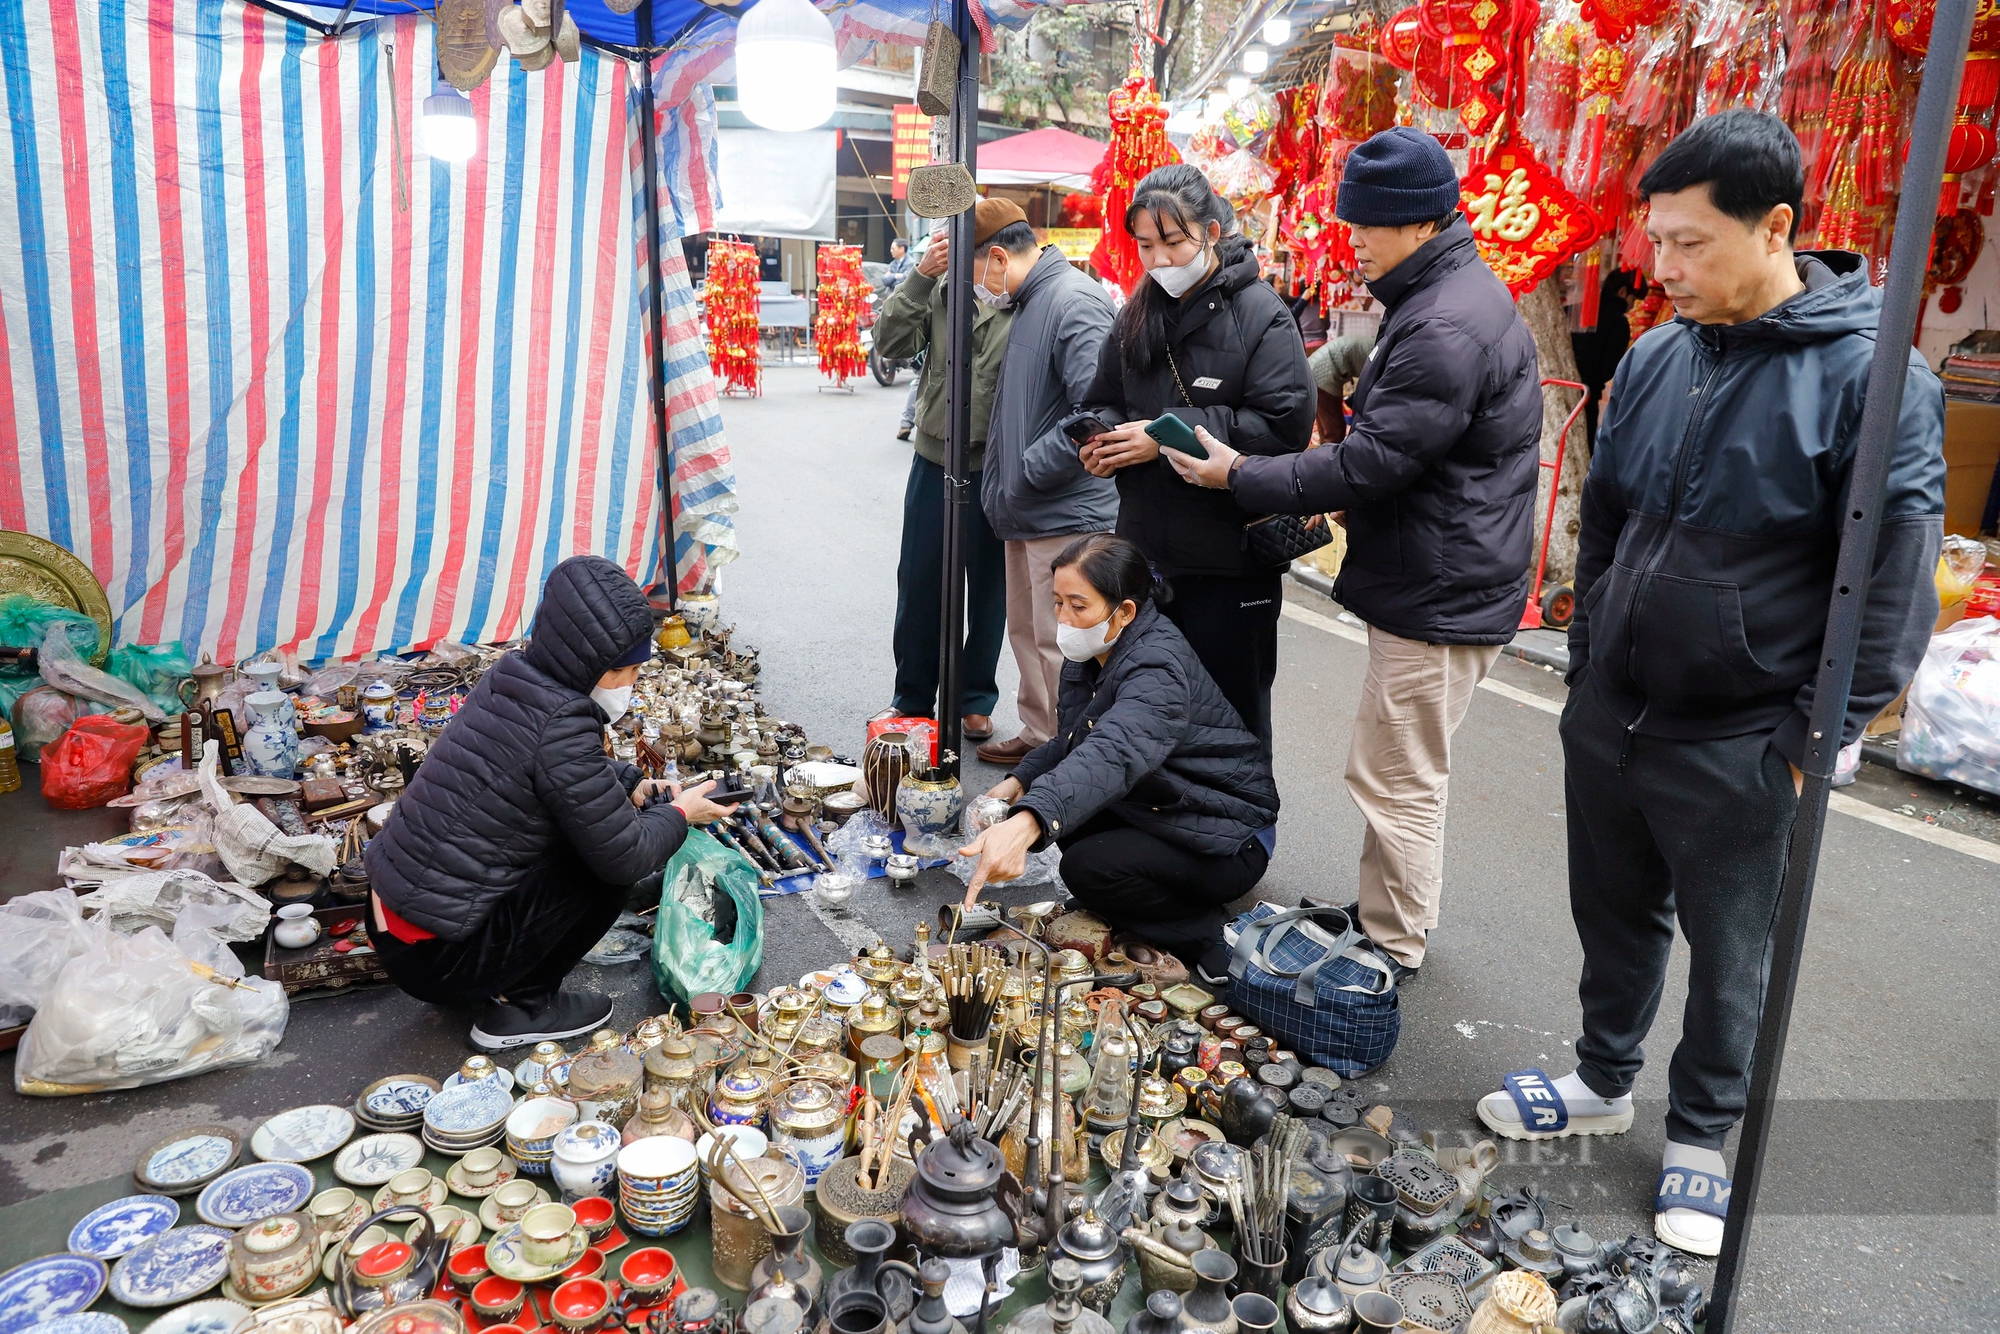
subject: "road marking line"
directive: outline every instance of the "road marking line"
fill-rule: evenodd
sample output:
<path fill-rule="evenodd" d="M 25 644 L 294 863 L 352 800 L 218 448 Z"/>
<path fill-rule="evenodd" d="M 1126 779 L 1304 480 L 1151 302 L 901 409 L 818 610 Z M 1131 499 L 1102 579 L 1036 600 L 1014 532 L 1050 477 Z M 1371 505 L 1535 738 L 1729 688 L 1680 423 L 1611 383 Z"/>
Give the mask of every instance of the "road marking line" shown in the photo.
<path fill-rule="evenodd" d="M 2000 846 L 1976 837 L 1941 828 L 1868 803 L 1843 793 L 1829 793 L 1829 809 L 1897 833 L 1994 864 L 2000 864 Z M 1365 647 L 1367 643 L 1367 633 L 1328 616 L 1287 602 L 1283 608 L 1283 616 Z M 1554 715 L 1561 715 L 1562 704 L 1489 678 L 1480 683 L 1481 688 L 1517 703 Z"/>

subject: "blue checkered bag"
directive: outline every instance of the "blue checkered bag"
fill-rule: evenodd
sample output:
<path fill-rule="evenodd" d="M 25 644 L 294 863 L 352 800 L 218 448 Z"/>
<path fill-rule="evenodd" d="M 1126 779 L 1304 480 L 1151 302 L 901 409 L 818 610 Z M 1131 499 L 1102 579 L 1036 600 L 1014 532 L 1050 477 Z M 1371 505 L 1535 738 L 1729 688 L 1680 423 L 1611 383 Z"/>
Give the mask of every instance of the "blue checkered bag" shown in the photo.
<path fill-rule="evenodd" d="M 1298 1052 L 1307 1063 L 1323 1066 L 1346 1078 L 1362 1075 L 1385 1062 L 1393 1052 L 1400 1033 L 1400 1008 L 1393 974 L 1341 908 L 1281 909 L 1262 901 L 1225 927 L 1225 941 L 1232 950 L 1227 1003 L 1235 1011 Z"/>

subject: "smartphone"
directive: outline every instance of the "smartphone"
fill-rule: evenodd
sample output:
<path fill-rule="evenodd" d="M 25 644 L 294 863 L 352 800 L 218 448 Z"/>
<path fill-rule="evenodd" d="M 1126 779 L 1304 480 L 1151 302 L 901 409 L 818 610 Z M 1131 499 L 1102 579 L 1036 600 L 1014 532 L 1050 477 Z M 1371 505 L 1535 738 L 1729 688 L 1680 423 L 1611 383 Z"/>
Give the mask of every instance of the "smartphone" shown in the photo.
<path fill-rule="evenodd" d="M 1079 411 L 1062 420 L 1059 424 L 1060 429 L 1080 448 L 1092 438 L 1110 432 L 1113 428 L 1097 415 L 1087 411 Z"/>
<path fill-rule="evenodd" d="M 1170 412 L 1163 412 L 1145 428 L 1147 434 L 1164 448 L 1171 448 L 1197 459 L 1204 460 L 1209 458 L 1208 452 L 1195 435 L 1193 428 Z"/>

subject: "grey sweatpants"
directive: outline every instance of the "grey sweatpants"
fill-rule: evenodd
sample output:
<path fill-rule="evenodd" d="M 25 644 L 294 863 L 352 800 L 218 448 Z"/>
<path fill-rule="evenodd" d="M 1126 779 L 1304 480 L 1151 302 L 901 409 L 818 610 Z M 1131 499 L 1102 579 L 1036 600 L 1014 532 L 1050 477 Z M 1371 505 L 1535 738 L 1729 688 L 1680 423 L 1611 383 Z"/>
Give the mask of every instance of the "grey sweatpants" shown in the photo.
<path fill-rule="evenodd" d="M 1680 741 L 1633 734 L 1600 702 L 1587 671 L 1574 688 L 1562 715 L 1571 907 L 1586 960 L 1579 986 L 1584 1030 L 1576 1045 L 1581 1080 L 1602 1097 L 1629 1092 L 1645 1060 L 1642 1045 L 1661 1000 L 1677 920 L 1691 950 L 1689 984 L 1681 1037 L 1669 1065 L 1667 1135 L 1673 1142 L 1719 1149 L 1746 1106 L 1748 1077 L 1768 974 L 1774 916 L 1797 800 L 1787 760 L 1770 745 L 1770 731 L 1713 739 Z"/>

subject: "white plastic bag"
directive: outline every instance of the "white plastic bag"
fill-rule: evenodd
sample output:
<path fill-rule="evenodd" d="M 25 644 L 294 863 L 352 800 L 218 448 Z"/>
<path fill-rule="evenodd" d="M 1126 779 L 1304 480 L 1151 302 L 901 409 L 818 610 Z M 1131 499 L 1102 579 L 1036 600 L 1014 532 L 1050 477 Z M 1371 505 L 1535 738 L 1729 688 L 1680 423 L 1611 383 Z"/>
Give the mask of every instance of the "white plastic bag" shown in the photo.
<path fill-rule="evenodd" d="M 102 931 L 85 950 L 64 964 L 21 1041 L 15 1064 L 15 1088 L 22 1094 L 60 1096 L 142 1086 L 266 1059 L 283 1038 L 289 1007 L 281 984 L 243 976 L 234 955 L 203 922 L 200 910 L 184 914 L 172 940 L 152 926 L 130 937 Z"/>
<path fill-rule="evenodd" d="M 12 1027 L 29 1021 L 67 961 L 84 951 L 102 929 L 86 922 L 77 895 L 62 889 L 27 893 L 0 905 L 0 1027 Z"/>
<path fill-rule="evenodd" d="M 237 883 L 217 881 L 197 871 L 177 869 L 110 877 L 79 900 L 85 910 L 122 933 L 131 934 L 150 924 L 172 929 L 185 920 L 196 920 L 209 927 L 224 941 L 247 943 L 262 939 L 272 914 L 270 903 Z"/>
<path fill-rule="evenodd" d="M 2000 795 L 2000 619 L 1982 617 L 1961 621 L 1934 635 L 1910 688 L 1904 712 L 1898 755 L 1899 769 L 1937 779 L 1953 781 Z"/>
<path fill-rule="evenodd" d="M 220 784 L 217 741 L 205 741 L 199 773 L 204 792 L 216 813 L 212 822 L 213 844 L 225 868 L 235 880 L 253 888 L 283 873 L 294 862 L 322 876 L 330 874 L 336 862 L 336 846 L 330 837 L 323 835 L 286 835 L 252 805 L 237 803 Z"/>

